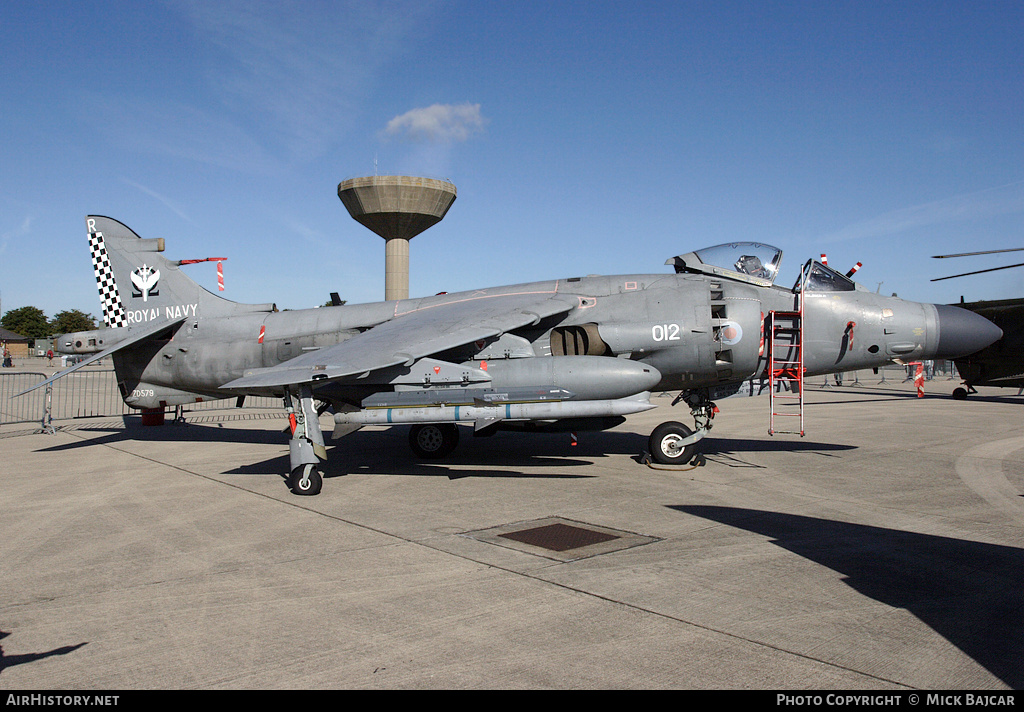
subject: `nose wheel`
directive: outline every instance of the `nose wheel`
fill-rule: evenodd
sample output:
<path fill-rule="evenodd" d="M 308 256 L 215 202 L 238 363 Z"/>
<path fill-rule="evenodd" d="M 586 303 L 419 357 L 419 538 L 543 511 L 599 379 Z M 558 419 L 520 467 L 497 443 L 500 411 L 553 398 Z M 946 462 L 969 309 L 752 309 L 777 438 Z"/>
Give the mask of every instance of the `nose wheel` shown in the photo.
<path fill-rule="evenodd" d="M 703 464 L 703 458 L 698 453 L 698 442 L 703 439 L 711 428 L 717 408 L 710 398 L 709 392 L 705 389 L 682 392 L 673 402 L 673 406 L 683 400 L 690 406 L 695 422 L 695 429 L 674 421 L 665 422 L 655 428 L 650 435 L 648 444 L 651 461 L 663 465 L 684 465 L 701 460 L 699 464 Z"/>
<path fill-rule="evenodd" d="M 671 421 L 657 426 L 651 434 L 649 440 L 649 449 L 653 460 L 661 464 L 676 465 L 689 463 L 697 449 L 696 442 L 693 438 L 693 431 L 682 423 Z"/>

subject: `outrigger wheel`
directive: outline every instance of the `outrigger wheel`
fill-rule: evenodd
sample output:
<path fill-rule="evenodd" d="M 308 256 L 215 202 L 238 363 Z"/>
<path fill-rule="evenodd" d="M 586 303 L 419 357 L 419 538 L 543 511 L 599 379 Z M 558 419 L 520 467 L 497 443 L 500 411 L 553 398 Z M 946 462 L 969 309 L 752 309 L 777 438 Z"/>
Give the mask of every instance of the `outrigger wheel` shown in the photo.
<path fill-rule="evenodd" d="M 423 459 L 437 459 L 444 458 L 454 450 L 459 441 L 459 427 L 450 423 L 439 424 L 429 423 L 414 425 L 411 429 L 409 435 L 409 443 L 411 448 L 416 456 Z"/>

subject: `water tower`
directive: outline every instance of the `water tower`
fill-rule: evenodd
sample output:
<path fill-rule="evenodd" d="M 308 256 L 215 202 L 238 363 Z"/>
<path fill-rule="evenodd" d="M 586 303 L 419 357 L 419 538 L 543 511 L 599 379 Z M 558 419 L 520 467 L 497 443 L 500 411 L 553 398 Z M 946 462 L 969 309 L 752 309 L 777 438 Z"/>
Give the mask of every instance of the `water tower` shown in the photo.
<path fill-rule="evenodd" d="M 409 295 L 409 240 L 443 219 L 456 197 L 456 188 L 452 183 L 442 180 L 408 176 L 373 176 L 344 180 L 338 187 L 338 195 L 352 217 L 361 224 L 385 239 L 385 300 L 406 299 Z"/>

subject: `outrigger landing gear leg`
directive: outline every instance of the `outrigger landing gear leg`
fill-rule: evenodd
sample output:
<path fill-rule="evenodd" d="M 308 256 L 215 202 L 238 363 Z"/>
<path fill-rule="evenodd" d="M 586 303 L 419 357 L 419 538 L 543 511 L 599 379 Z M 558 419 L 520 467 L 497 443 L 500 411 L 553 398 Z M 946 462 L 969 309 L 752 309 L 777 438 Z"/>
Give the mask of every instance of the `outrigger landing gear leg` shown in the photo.
<path fill-rule="evenodd" d="M 706 389 L 683 391 L 673 402 L 673 406 L 683 399 L 691 408 L 691 413 L 695 421 L 695 431 L 678 422 L 670 421 L 659 425 L 652 433 L 649 439 L 649 447 L 652 459 L 657 463 L 671 465 L 704 464 L 703 456 L 697 453 L 697 443 L 704 438 L 712 426 L 711 422 L 717 410 Z"/>
<path fill-rule="evenodd" d="M 322 477 L 318 469 L 319 462 L 327 457 L 316 406 L 313 400 L 311 386 L 304 385 L 299 387 L 299 394 L 297 408 L 289 390 L 285 391 L 285 406 L 288 413 L 291 432 L 291 438 L 289 442 L 290 468 L 288 483 L 293 494 L 308 496 L 319 494 L 322 487 Z"/>

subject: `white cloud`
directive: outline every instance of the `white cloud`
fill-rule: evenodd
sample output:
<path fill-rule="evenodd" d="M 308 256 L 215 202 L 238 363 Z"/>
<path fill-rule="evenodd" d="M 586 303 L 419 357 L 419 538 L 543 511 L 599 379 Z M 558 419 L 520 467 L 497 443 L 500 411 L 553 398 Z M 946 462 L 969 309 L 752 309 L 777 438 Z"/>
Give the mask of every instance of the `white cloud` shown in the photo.
<path fill-rule="evenodd" d="M 480 104 L 471 104 L 467 102 L 459 105 L 439 104 L 411 110 L 390 120 L 384 131 L 385 135 L 403 136 L 411 140 L 442 143 L 462 142 L 467 140 L 471 135 L 482 132 L 487 120 L 481 115 Z"/>

